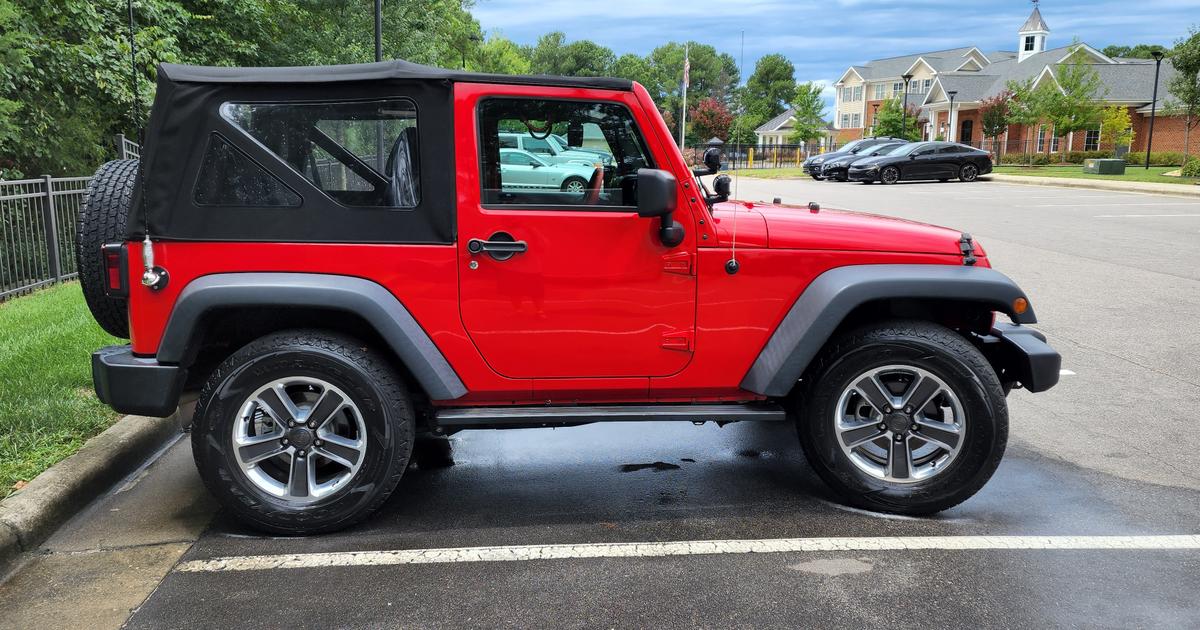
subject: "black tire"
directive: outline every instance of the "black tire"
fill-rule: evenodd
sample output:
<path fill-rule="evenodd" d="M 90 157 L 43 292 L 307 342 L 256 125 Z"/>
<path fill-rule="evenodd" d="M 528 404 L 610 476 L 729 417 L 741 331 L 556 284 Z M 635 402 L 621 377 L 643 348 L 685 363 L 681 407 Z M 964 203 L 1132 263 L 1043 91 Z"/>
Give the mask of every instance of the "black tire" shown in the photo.
<path fill-rule="evenodd" d="M 402 380 L 384 357 L 353 338 L 318 330 L 291 330 L 268 335 L 251 342 L 224 361 L 208 378 L 197 402 L 192 429 L 193 456 L 204 483 L 222 505 L 251 527 L 276 534 L 299 535 L 329 532 L 345 528 L 366 518 L 383 504 L 400 481 L 411 457 L 415 432 L 413 408 Z M 359 466 L 340 489 L 312 502 L 298 503 L 269 493 L 255 484 L 239 464 L 234 449 L 235 422 L 240 422 L 239 412 L 254 392 L 267 384 L 289 378 L 321 379 L 341 390 L 358 409 L 365 428 Z M 269 461 L 295 461 L 296 450 L 292 444 L 292 456 L 285 452 Z"/>
<path fill-rule="evenodd" d="M 822 177 L 816 174 L 810 174 L 811 178 L 817 181 L 821 181 Z"/>
<path fill-rule="evenodd" d="M 960 167 L 959 176 L 960 181 L 967 182 L 973 182 L 978 178 L 979 170 L 977 166 L 971 163 L 967 163 Z"/>
<path fill-rule="evenodd" d="M 978 349 L 957 333 L 940 325 L 920 321 L 898 320 L 863 327 L 838 338 L 825 349 L 809 372 L 798 402 L 797 428 L 805 455 L 817 474 L 849 504 L 871 510 L 913 515 L 930 514 L 951 508 L 975 494 L 993 474 L 1005 452 L 1008 432 L 1007 408 L 1003 390 L 993 369 Z M 957 455 L 945 468 L 919 481 L 900 483 L 874 477 L 857 466 L 844 451 L 833 422 L 841 394 L 856 378 L 872 369 L 897 364 L 921 368 L 943 380 L 956 395 L 965 414 L 963 440 Z"/>
<path fill-rule="evenodd" d="M 139 160 L 115 160 L 100 166 L 88 185 L 78 216 L 76 230 L 76 259 L 80 282 L 87 306 L 102 329 L 116 337 L 129 338 L 128 307 L 127 298 L 108 297 L 105 292 L 105 269 L 101 249 L 104 244 L 124 241 L 126 237 L 126 224 L 132 204 L 132 198 Z"/>
<path fill-rule="evenodd" d="M 947 178 L 940 178 L 937 180 L 941 183 L 945 183 L 949 181 Z"/>
<path fill-rule="evenodd" d="M 570 188 L 572 184 L 577 184 L 582 187 L 582 191 L 586 191 L 588 186 L 588 181 L 581 177 L 573 176 L 565 179 L 561 185 L 561 190 L 564 192 L 570 192 Z"/>
<path fill-rule="evenodd" d="M 893 185 L 901 180 L 901 174 L 899 169 L 894 166 L 887 166 L 880 173 L 880 182 L 885 185 Z"/>

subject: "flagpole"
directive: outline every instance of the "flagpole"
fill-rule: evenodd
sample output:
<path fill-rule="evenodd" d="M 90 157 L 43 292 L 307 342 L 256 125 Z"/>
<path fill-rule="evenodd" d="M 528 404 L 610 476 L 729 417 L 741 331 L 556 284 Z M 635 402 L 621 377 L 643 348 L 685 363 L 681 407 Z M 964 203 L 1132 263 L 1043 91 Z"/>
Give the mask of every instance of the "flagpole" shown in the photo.
<path fill-rule="evenodd" d="M 684 149 L 686 127 L 687 105 L 687 90 L 689 82 L 689 73 L 690 69 L 689 65 L 689 45 L 685 43 L 685 55 L 682 92 L 682 106 L 681 119 L 679 134 L 679 147 Z"/>

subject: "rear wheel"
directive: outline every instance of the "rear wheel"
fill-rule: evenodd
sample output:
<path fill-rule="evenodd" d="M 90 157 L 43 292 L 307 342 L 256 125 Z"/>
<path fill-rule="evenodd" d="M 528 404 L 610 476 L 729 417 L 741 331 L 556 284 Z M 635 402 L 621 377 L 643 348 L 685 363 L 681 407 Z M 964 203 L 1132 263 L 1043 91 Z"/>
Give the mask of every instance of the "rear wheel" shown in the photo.
<path fill-rule="evenodd" d="M 973 164 L 968 163 L 963 165 L 960 169 L 959 174 L 959 179 L 964 182 L 971 182 L 977 179 L 979 172 L 978 167 Z"/>
<path fill-rule="evenodd" d="M 570 193 L 582 194 L 587 191 L 588 181 L 579 177 L 568 177 L 563 183 L 561 187 L 562 191 Z"/>
<path fill-rule="evenodd" d="M 822 479 L 850 504 L 874 510 L 907 514 L 928 514 L 947 509 L 974 495 L 993 474 L 1005 450 L 1008 427 L 1005 394 L 991 366 L 977 349 L 954 331 L 928 322 L 896 321 L 862 328 L 837 340 L 821 355 L 801 397 L 798 426 L 800 440 L 808 460 Z"/>
<path fill-rule="evenodd" d="M 270 334 L 243 347 L 218 367 L 205 384 L 196 408 L 192 435 L 194 459 L 206 485 L 224 507 L 255 528 L 279 534 L 311 534 L 343 529 L 365 518 L 383 504 L 398 483 L 411 457 L 415 417 L 402 381 L 385 359 L 355 339 L 322 331 L 300 330 Z"/>
<path fill-rule="evenodd" d="M 880 182 L 886 185 L 891 185 L 897 183 L 900 179 L 900 172 L 898 168 L 894 166 L 890 166 L 882 169 L 880 176 Z"/>
<path fill-rule="evenodd" d="M 127 298 L 108 297 L 105 292 L 105 269 L 101 249 L 104 244 L 126 240 L 126 225 L 131 206 L 139 160 L 114 160 L 101 166 L 88 184 L 77 220 L 76 243 L 75 253 L 80 282 L 85 301 L 95 320 L 108 334 L 127 339 L 129 335 Z"/>

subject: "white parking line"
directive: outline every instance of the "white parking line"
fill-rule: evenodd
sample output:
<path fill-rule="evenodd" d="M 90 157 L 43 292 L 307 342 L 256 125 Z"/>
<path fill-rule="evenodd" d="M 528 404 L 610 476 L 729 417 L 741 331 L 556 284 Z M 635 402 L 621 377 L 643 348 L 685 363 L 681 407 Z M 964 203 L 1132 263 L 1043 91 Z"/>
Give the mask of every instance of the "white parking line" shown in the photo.
<path fill-rule="evenodd" d="M 1060 369 L 1060 375 L 1065 376 L 1072 376 L 1077 374 L 1071 370 L 1067 369 Z"/>
<path fill-rule="evenodd" d="M 507 546 L 297 554 L 228 557 L 184 562 L 175 569 L 181 572 L 214 572 L 335 567 L 551 560 L 594 558 L 634 558 L 676 556 L 804 552 L 948 550 L 957 551 L 984 550 L 1200 550 L 1200 535 L 1134 535 L 1130 536 L 951 536 L 798 538 L 746 540 L 723 540 Z"/>
<path fill-rule="evenodd" d="M 1090 207 L 1105 206 L 1116 206 L 1120 207 L 1129 206 L 1196 206 L 1200 205 L 1200 201 L 1196 202 L 1127 202 L 1105 203 L 1090 203 L 1054 204 L 1031 204 L 1027 207 L 1063 207 L 1086 206 Z"/>
<path fill-rule="evenodd" d="M 1200 214 L 1118 214 L 1116 215 L 1097 215 L 1093 218 L 1147 218 L 1170 217 L 1200 217 Z"/>

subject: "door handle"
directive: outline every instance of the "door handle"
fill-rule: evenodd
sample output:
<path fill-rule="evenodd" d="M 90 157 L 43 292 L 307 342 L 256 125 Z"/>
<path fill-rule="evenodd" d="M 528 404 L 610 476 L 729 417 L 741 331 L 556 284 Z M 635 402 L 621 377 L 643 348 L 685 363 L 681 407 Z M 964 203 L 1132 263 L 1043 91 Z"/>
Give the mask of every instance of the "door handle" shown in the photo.
<path fill-rule="evenodd" d="M 470 239 L 467 244 L 467 250 L 473 256 L 485 253 L 495 260 L 500 261 L 506 260 L 517 254 L 526 252 L 528 248 L 526 241 L 517 241 L 510 234 L 503 232 L 497 232 L 486 240 L 475 238 Z"/>

